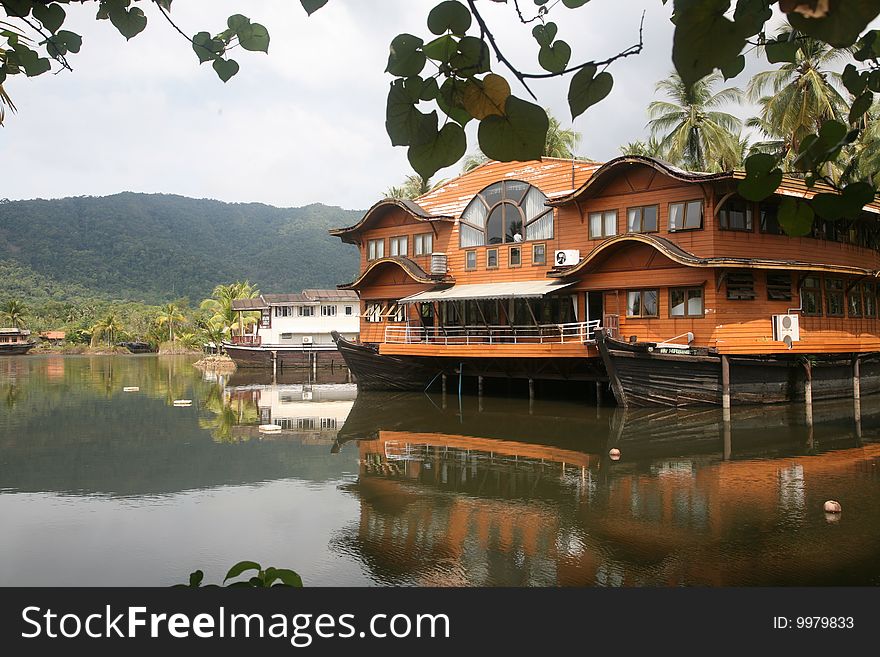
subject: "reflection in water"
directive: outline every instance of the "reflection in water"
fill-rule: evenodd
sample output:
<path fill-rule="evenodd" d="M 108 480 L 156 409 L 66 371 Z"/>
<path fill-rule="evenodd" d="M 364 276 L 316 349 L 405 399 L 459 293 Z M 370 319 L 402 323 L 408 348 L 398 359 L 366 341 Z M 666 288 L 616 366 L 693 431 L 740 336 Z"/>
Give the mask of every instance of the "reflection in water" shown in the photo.
<path fill-rule="evenodd" d="M 850 403 L 816 403 L 809 429 L 801 405 L 734 409 L 728 424 L 717 409 L 649 410 L 596 409 L 580 401 L 477 398 L 416 394 L 360 393 L 338 371 L 330 381 L 250 372 L 202 375 L 185 357 L 26 357 L 0 359 L 0 512 L 6 521 L 0 539 L 0 584 L 171 584 L 198 566 L 217 580 L 229 564 L 248 557 L 301 570 L 308 585 L 731 585 L 880 584 L 880 514 L 875 501 L 880 490 L 880 398 L 864 398 L 858 425 Z M 843 515 L 831 521 L 822 512 L 823 501 L 834 498 L 843 503 Z M 260 433 L 260 424 L 280 425 L 278 433 Z M 174 407 L 174 399 L 193 399 L 192 407 Z M 620 461 L 607 457 L 612 446 L 621 450 Z"/>

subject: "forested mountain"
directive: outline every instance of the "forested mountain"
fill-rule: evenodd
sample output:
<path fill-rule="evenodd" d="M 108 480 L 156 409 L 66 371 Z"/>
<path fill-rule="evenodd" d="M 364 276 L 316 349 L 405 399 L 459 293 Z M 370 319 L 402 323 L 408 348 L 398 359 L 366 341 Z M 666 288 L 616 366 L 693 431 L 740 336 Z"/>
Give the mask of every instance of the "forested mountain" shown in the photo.
<path fill-rule="evenodd" d="M 186 296 L 197 301 L 209 295 L 216 284 L 248 279 L 264 293 L 292 292 L 311 287 L 329 287 L 352 280 L 357 269 L 357 250 L 328 235 L 327 228 L 353 225 L 363 213 L 317 204 L 296 208 L 278 208 L 257 203 L 235 204 L 163 194 L 123 193 L 106 197 L 78 197 L 53 200 L 0 201 L 0 298 L 13 295 L 20 298 L 65 300 L 88 295 L 156 303 Z"/>

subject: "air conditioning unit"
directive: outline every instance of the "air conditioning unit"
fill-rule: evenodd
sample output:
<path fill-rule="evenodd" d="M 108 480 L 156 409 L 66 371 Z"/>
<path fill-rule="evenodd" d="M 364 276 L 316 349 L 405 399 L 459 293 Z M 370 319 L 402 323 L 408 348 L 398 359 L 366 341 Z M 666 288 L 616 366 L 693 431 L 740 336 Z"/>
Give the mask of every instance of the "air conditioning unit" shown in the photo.
<path fill-rule="evenodd" d="M 799 316 L 795 314 L 772 315 L 773 340 L 785 342 L 790 350 L 793 342 L 799 341 Z"/>
<path fill-rule="evenodd" d="M 580 260 L 580 250 L 555 250 L 555 257 L 554 261 L 556 266 L 575 266 Z"/>
<path fill-rule="evenodd" d="M 313 342 L 313 337 L 311 336 L 303 336 L 302 339 L 302 343 L 305 344 L 312 344 Z"/>

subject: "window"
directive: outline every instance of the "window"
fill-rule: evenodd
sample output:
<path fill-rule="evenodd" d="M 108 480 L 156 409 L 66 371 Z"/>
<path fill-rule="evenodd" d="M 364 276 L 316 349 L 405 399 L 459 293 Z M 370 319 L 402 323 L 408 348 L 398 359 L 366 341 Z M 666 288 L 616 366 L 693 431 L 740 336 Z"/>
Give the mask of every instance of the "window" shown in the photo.
<path fill-rule="evenodd" d="M 863 303 L 861 286 L 857 284 L 854 284 L 849 291 L 847 295 L 848 316 L 854 318 L 859 318 L 863 316 Z"/>
<path fill-rule="evenodd" d="M 658 307 L 659 291 L 655 289 L 653 290 L 639 290 L 627 292 L 627 317 L 658 317 Z"/>
<path fill-rule="evenodd" d="M 378 323 L 382 321 L 382 314 L 381 316 L 382 306 L 378 303 L 370 303 L 365 306 L 364 321 L 370 323 Z"/>
<path fill-rule="evenodd" d="M 384 257 L 384 240 L 380 239 L 368 241 L 368 260 L 380 259 Z"/>
<path fill-rule="evenodd" d="M 703 202 L 701 200 L 678 203 L 671 203 L 669 206 L 669 230 L 672 231 L 703 228 Z"/>
<path fill-rule="evenodd" d="M 332 317 L 336 316 L 337 312 L 337 305 L 322 305 L 321 308 L 321 315 L 324 317 Z"/>
<path fill-rule="evenodd" d="M 498 249 L 488 249 L 486 253 L 487 257 L 486 264 L 487 268 L 498 268 Z"/>
<path fill-rule="evenodd" d="M 822 315 L 822 306 L 821 283 L 819 277 L 809 276 L 804 279 L 801 288 L 801 303 L 803 316 L 818 316 Z"/>
<path fill-rule="evenodd" d="M 414 256 L 429 255 L 433 252 L 433 233 L 427 233 L 425 234 L 419 234 L 414 236 Z"/>
<path fill-rule="evenodd" d="M 508 267 L 516 267 L 521 266 L 521 247 L 511 247 L 509 250 L 509 260 Z"/>
<path fill-rule="evenodd" d="M 844 316 L 844 283 L 842 279 L 825 278 L 826 290 L 826 316 Z"/>
<path fill-rule="evenodd" d="M 669 288 L 670 317 L 701 317 L 704 315 L 703 292 L 703 288 Z"/>
<path fill-rule="evenodd" d="M 401 322 L 405 321 L 405 306 L 394 302 L 388 302 L 382 309 L 381 316 L 387 318 L 387 321 L 392 322 Z"/>
<path fill-rule="evenodd" d="M 637 233 L 654 232 L 658 231 L 658 223 L 659 205 L 648 206 L 629 208 L 627 212 L 627 232 Z"/>
<path fill-rule="evenodd" d="M 320 423 L 321 421 L 321 429 L 337 429 L 337 418 L 321 418 Z"/>
<path fill-rule="evenodd" d="M 752 271 L 744 271 L 740 272 L 729 272 L 726 279 L 727 295 L 727 300 L 751 300 L 756 298 L 754 287 L 754 277 Z"/>
<path fill-rule="evenodd" d="M 275 317 L 288 317 L 293 316 L 293 308 L 289 306 L 274 306 L 274 313 Z"/>
<path fill-rule="evenodd" d="M 301 317 L 310 317 L 314 316 L 314 307 L 310 306 L 298 306 L 298 315 Z"/>
<path fill-rule="evenodd" d="M 727 200 L 724 204 L 719 213 L 719 227 L 724 230 L 745 231 L 753 231 L 752 208 L 751 204 L 738 197 L 734 197 Z"/>
<path fill-rule="evenodd" d="M 874 283 L 864 283 L 861 285 L 864 305 L 864 316 L 867 318 L 873 318 L 877 316 L 876 291 Z"/>
<path fill-rule="evenodd" d="M 478 193 L 466 207 L 460 218 L 460 247 L 468 247 L 517 242 L 525 240 L 536 240 L 553 239 L 553 210 L 545 205 L 547 198 L 538 188 L 521 181 L 510 180 L 493 184 Z"/>
<path fill-rule="evenodd" d="M 390 238 L 390 254 L 392 257 L 399 256 L 404 257 L 408 255 L 408 237 L 404 236 Z"/>
<path fill-rule="evenodd" d="M 591 239 L 596 239 L 613 236 L 617 234 L 617 210 L 609 210 L 609 211 L 589 213 L 589 235 Z"/>
<path fill-rule="evenodd" d="M 763 203 L 759 204 L 760 224 L 760 231 L 764 233 L 780 235 L 785 234 L 779 225 L 777 216 L 778 210 L 778 206 L 770 204 Z"/>
<path fill-rule="evenodd" d="M 545 244 L 533 244 L 532 265 L 546 265 L 546 248 Z"/>
<path fill-rule="evenodd" d="M 263 309 L 261 311 L 261 315 L 260 328 L 269 328 L 271 325 L 271 314 L 269 309 Z"/>
<path fill-rule="evenodd" d="M 465 266 L 466 270 L 472 270 L 476 269 L 477 263 L 477 255 L 476 251 L 466 251 L 466 262 Z"/>
<path fill-rule="evenodd" d="M 352 316 L 353 314 L 353 306 L 345 306 L 345 315 L 348 316 Z"/>
<path fill-rule="evenodd" d="M 768 300 L 785 301 L 792 301 L 791 284 L 791 274 L 783 272 L 767 272 L 766 278 L 767 288 L 767 296 Z"/>

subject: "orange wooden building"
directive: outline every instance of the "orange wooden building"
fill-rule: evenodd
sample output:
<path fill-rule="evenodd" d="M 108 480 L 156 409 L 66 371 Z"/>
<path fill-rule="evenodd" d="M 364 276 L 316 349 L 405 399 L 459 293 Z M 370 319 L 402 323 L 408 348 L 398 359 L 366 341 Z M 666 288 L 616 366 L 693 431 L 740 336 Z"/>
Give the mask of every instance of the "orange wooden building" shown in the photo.
<path fill-rule="evenodd" d="M 803 383 L 814 378 L 813 394 L 829 397 L 852 394 L 853 369 L 868 390 L 874 390 L 873 355 L 880 352 L 876 280 L 880 269 L 880 204 L 872 203 L 857 216 L 831 222 L 817 219 L 809 237 L 789 237 L 776 221 L 780 199 L 786 196 L 809 198 L 824 189 L 787 176 L 773 196 L 760 203 L 747 202 L 735 193 L 742 172 L 711 174 L 687 172 L 648 157 L 624 156 L 603 164 L 550 158 L 529 162 L 489 162 L 413 201 L 386 199 L 373 206 L 357 224 L 330 233 L 361 248 L 360 276 L 339 288 L 355 290 L 361 299 L 361 347 L 338 343 L 354 373 L 366 387 L 423 387 L 437 374 L 593 380 L 611 379 L 618 402 L 637 404 L 721 403 L 725 389 L 735 402 L 781 401 L 805 395 Z"/>

